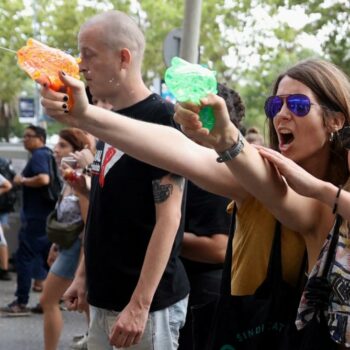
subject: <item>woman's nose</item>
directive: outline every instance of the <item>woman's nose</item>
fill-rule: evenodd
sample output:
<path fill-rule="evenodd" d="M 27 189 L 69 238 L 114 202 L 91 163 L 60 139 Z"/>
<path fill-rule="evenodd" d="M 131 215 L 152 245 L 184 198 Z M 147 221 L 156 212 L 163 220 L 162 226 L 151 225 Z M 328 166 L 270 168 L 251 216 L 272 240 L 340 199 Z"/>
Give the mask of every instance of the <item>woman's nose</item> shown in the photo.
<path fill-rule="evenodd" d="M 287 118 L 291 118 L 292 114 L 290 110 L 288 109 L 287 104 L 285 100 L 284 98 L 282 106 L 279 112 L 276 114 L 275 119 L 278 118 L 282 118 L 286 119 Z"/>

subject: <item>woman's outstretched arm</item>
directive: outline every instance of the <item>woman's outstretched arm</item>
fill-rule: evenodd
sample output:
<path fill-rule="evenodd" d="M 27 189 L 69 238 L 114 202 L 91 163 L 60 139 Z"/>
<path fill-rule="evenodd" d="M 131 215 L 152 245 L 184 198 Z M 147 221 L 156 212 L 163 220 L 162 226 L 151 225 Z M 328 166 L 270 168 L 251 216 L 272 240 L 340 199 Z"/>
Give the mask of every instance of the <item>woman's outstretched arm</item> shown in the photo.
<path fill-rule="evenodd" d="M 233 159 L 224 164 L 216 162 L 217 154 L 212 150 L 198 145 L 176 130 L 171 128 L 135 120 L 89 105 L 86 96 L 83 82 L 61 74 L 62 81 L 73 90 L 74 100 L 74 106 L 69 112 L 63 108 L 65 94 L 55 92 L 46 88 L 42 90 L 42 105 L 46 108 L 46 113 L 61 121 L 81 128 L 91 133 L 128 154 L 140 160 L 181 175 L 189 179 L 207 190 L 236 200 L 238 204 L 251 194 L 264 204 L 282 223 L 291 229 L 305 233 L 315 231 L 315 225 L 320 225 L 320 221 L 315 219 L 320 217 L 320 205 L 315 205 L 316 200 L 299 195 L 286 185 L 276 170 L 268 161 L 264 160 L 256 149 L 245 141 L 242 151 Z M 238 140 L 238 130 L 231 122 L 228 115 L 224 100 L 215 95 L 210 95 L 205 103 L 213 107 L 216 119 L 216 125 L 210 133 L 202 127 L 197 114 L 191 110 L 191 106 L 176 106 L 176 119 L 182 126 L 187 135 L 202 144 L 211 146 L 218 152 L 226 150 Z M 329 221 L 322 223 L 328 229 Z"/>
<path fill-rule="evenodd" d="M 74 106 L 70 111 L 64 110 L 63 105 L 66 94 L 56 92 L 44 87 L 42 91 L 42 104 L 47 114 L 62 122 L 85 130 L 130 155 L 138 159 L 177 174 L 184 176 L 203 188 L 211 192 L 234 199 L 240 203 L 248 194 L 237 182 L 232 174 L 225 165 L 216 162 L 217 154 L 212 150 L 198 145 L 173 128 L 135 120 L 88 104 L 83 83 L 70 77 L 61 75 L 63 82 L 73 90 L 74 98 Z"/>

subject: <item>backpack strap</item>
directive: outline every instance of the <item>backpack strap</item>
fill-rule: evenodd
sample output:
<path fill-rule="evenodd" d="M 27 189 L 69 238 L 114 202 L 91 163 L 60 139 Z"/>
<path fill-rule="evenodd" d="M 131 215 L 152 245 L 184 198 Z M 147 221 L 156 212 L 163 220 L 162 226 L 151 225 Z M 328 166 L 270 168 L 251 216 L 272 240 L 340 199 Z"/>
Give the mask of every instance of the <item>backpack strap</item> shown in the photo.
<path fill-rule="evenodd" d="M 234 234 L 236 227 L 236 219 L 237 207 L 235 203 L 234 202 L 233 207 L 232 216 L 230 228 L 227 245 L 225 257 L 223 270 L 220 291 L 221 295 L 231 295 L 231 277 L 232 255 L 232 245 Z"/>

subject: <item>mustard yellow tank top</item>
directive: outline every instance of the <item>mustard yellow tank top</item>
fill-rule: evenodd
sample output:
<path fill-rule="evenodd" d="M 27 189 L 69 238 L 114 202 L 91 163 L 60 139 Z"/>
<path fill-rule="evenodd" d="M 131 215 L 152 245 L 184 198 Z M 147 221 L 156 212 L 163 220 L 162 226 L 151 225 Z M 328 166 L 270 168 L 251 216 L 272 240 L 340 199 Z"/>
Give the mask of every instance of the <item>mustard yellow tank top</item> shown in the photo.
<path fill-rule="evenodd" d="M 269 259 L 275 228 L 276 220 L 270 212 L 258 201 L 253 197 L 249 197 L 237 211 L 236 220 L 236 229 L 233 241 L 233 250 L 231 276 L 231 295 L 252 295 L 264 280 L 266 276 Z M 297 283 L 305 251 L 305 244 L 301 235 L 282 226 L 281 245 L 282 243 L 282 264 L 284 280 L 293 285 Z"/>

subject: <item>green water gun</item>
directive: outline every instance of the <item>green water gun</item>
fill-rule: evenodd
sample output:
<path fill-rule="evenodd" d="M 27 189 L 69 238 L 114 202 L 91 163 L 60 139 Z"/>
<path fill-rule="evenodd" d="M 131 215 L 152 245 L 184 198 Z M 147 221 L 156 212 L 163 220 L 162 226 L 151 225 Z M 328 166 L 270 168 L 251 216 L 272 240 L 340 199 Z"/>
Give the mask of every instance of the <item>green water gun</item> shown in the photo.
<path fill-rule="evenodd" d="M 165 82 L 171 93 L 175 96 L 178 101 L 183 102 L 189 101 L 195 104 L 200 104 L 200 100 L 210 93 L 217 94 L 217 89 L 216 72 L 208 69 L 200 65 L 190 63 L 178 57 L 174 57 L 171 62 L 171 66 L 165 71 Z M 215 126 L 215 118 L 212 107 L 208 106 L 202 108 L 199 114 L 203 127 L 207 128 L 209 131 Z"/>

